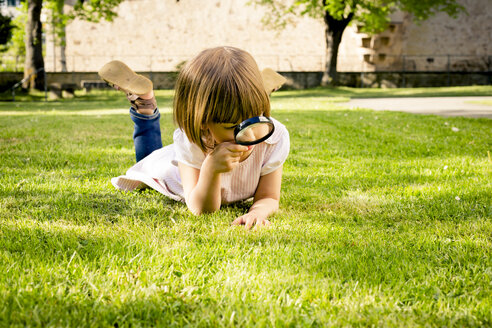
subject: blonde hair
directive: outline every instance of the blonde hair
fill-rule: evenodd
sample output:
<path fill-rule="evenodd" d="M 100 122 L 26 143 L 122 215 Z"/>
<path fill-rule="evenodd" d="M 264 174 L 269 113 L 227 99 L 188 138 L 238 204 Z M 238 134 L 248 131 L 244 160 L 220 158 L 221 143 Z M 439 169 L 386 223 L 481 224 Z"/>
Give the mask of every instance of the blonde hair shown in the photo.
<path fill-rule="evenodd" d="M 210 123 L 239 123 L 248 118 L 261 115 L 270 116 L 270 104 L 268 95 L 264 88 L 261 74 L 255 61 L 248 52 L 232 47 L 218 47 L 205 50 L 200 53 L 185 65 L 180 72 L 175 86 L 174 111 L 174 121 L 186 134 L 189 140 L 197 145 L 205 152 L 212 147 L 206 126 Z"/>

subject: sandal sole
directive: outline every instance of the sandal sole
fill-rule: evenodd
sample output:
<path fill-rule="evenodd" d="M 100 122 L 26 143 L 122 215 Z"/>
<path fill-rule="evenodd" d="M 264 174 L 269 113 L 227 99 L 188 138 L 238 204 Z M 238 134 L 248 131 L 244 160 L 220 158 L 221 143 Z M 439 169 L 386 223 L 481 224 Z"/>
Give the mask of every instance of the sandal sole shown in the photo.
<path fill-rule="evenodd" d="M 265 89 L 269 94 L 277 90 L 286 82 L 286 78 L 276 72 L 272 69 L 268 68 L 265 68 L 261 73 Z"/>
<path fill-rule="evenodd" d="M 106 64 L 99 70 L 98 74 L 104 81 L 117 86 L 125 92 L 130 94 L 143 95 L 148 93 L 153 90 L 153 84 L 151 80 L 141 75 L 136 73 L 121 61 L 114 60 Z"/>

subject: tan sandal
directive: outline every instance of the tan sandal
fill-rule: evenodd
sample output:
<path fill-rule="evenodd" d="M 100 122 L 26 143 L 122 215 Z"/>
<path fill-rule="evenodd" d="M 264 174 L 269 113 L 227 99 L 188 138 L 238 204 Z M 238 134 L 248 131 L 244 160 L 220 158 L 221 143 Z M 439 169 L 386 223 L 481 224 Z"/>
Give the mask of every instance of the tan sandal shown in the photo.
<path fill-rule="evenodd" d="M 136 73 L 127 66 L 127 65 L 120 61 L 114 60 L 106 64 L 100 69 L 98 73 L 101 78 L 112 86 L 116 86 L 127 94 L 142 95 L 146 94 L 153 90 L 153 85 L 151 80 L 141 75 Z"/>
<path fill-rule="evenodd" d="M 153 114 L 157 106 L 155 97 L 152 92 L 152 98 L 148 99 L 144 99 L 139 96 L 150 94 L 153 89 L 152 81 L 145 77 L 136 73 L 125 64 L 123 62 L 114 60 L 108 63 L 103 66 L 98 73 L 101 78 L 116 89 L 124 91 L 133 108 L 138 112 L 142 114 L 149 115 Z"/>
<path fill-rule="evenodd" d="M 286 78 L 279 74 L 277 72 L 270 68 L 265 68 L 261 73 L 265 89 L 269 95 L 270 94 L 277 90 L 287 81 Z"/>

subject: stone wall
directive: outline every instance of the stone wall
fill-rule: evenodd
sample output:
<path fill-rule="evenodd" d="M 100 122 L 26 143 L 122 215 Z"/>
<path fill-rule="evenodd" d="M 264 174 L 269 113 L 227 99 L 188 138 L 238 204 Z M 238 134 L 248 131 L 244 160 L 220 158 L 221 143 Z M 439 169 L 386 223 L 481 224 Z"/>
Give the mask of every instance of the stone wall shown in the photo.
<path fill-rule="evenodd" d="M 299 88 L 318 86 L 326 59 L 323 21 L 310 18 L 299 18 L 283 31 L 267 30 L 261 22 L 265 8 L 246 5 L 250 0 L 214 0 L 197 2 L 188 0 L 126 0 L 117 8 L 118 16 L 113 22 L 92 23 L 76 21 L 67 26 L 66 64 L 68 72 L 80 72 L 76 74 L 49 74 L 48 79 L 63 83 L 78 83 L 82 80 L 98 80 L 97 71 L 105 63 L 114 59 L 123 60 L 137 71 L 148 73 L 158 88 L 170 88 L 174 83 L 175 73 L 165 73 L 174 71 L 184 62 L 205 48 L 221 45 L 237 46 L 252 53 L 261 68 L 270 67 L 289 77 L 288 87 Z M 355 24 L 346 28 L 340 48 L 338 68 L 339 72 L 356 72 L 341 75 L 342 84 L 352 86 L 425 86 L 479 84 L 490 84 L 490 74 L 492 67 L 492 0 L 457 0 L 467 8 L 468 14 L 463 13 L 455 20 L 442 13 L 419 24 L 412 23 L 410 15 L 399 12 L 393 14 L 391 24 L 387 31 L 374 36 L 361 33 Z M 50 29 L 46 28 L 46 63 L 47 72 L 59 72 L 61 68 L 59 61 L 60 57 L 52 43 Z M 22 79 L 2 74 L 0 84 L 5 87 Z M 430 74 L 412 74 L 412 72 L 426 72 Z"/>
<path fill-rule="evenodd" d="M 429 72 L 444 71 L 469 71 L 480 72 L 492 70 L 492 0 L 458 0 L 466 9 L 468 13 L 460 13 L 456 19 L 450 17 L 444 13 L 439 13 L 427 20 L 419 23 L 414 23 L 410 14 L 399 12 L 393 14 L 390 26 L 387 30 L 380 34 L 373 36 L 358 32 L 357 26 L 351 26 L 345 31 L 341 45 L 339 67 L 341 71 L 425 71 Z"/>
<path fill-rule="evenodd" d="M 118 17 L 111 23 L 107 22 L 93 23 L 76 21 L 67 26 L 66 54 L 68 71 L 96 71 L 107 61 L 115 59 L 123 60 L 137 71 L 171 71 L 203 49 L 221 45 L 237 46 L 253 54 L 260 67 L 271 67 L 277 70 L 300 71 L 306 70 L 317 71 L 322 69 L 324 61 L 324 27 L 321 21 L 308 18 L 298 19 L 295 26 L 288 26 L 285 30 L 277 32 L 265 28 L 261 22 L 264 12 L 264 8 L 247 5 L 248 0 L 177 1 L 173 0 L 125 0 L 118 8 Z M 46 64 L 49 70 L 59 70 L 52 46 L 52 41 L 48 38 Z"/>
<path fill-rule="evenodd" d="M 248 5 L 249 0 L 214 0 L 198 2 L 187 0 L 125 0 L 118 8 L 118 17 L 112 22 L 91 23 L 78 21 L 71 23 L 67 29 L 66 59 L 68 71 L 96 71 L 106 62 L 113 59 L 122 59 L 137 71 L 171 71 L 203 49 L 220 45 L 228 45 L 240 47 L 252 53 L 261 68 L 270 67 L 279 71 L 319 71 L 324 69 L 325 56 L 324 24 L 321 19 L 300 18 L 283 31 L 273 31 L 265 28 L 261 21 L 265 8 Z M 491 0 L 459 0 L 468 9 L 468 14 L 462 14 L 455 20 L 441 13 L 430 19 L 419 24 L 412 23 L 410 15 L 403 13 L 393 13 L 391 27 L 379 35 L 371 36 L 360 32 L 355 24 L 346 29 L 340 49 L 338 70 L 345 71 L 409 70 L 439 71 L 445 69 L 448 64 L 448 55 L 453 55 L 450 66 L 457 70 L 464 69 L 483 70 L 484 64 L 492 53 L 492 9 Z M 48 32 L 45 63 L 49 71 L 59 71 L 61 67 Z"/>

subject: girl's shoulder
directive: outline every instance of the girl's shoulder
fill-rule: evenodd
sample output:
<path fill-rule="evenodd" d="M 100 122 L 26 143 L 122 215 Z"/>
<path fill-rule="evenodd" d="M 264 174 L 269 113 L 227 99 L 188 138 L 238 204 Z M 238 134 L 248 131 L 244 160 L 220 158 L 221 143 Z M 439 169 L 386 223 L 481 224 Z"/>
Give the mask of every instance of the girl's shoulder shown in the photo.
<path fill-rule="evenodd" d="M 184 131 L 178 128 L 174 130 L 173 137 L 173 139 L 176 143 L 176 141 L 180 142 L 184 142 L 186 138 L 186 141 L 188 141 L 184 132 Z"/>
<path fill-rule="evenodd" d="M 196 147 L 196 149 L 200 149 L 195 144 L 190 141 L 183 130 L 179 128 L 176 128 L 173 135 L 173 139 L 174 143 L 180 146 L 187 148 L 192 148 Z"/>
<path fill-rule="evenodd" d="M 273 135 L 265 141 L 268 144 L 275 144 L 284 141 L 289 141 L 289 133 L 287 129 L 284 124 L 280 123 L 279 121 L 272 117 L 271 118 L 274 124 L 275 129 Z"/>
<path fill-rule="evenodd" d="M 184 163 L 188 165 L 196 168 L 200 168 L 205 156 L 198 146 L 190 141 L 187 137 L 183 130 L 179 129 L 174 130 L 173 139 L 173 143 L 176 155 L 176 161 Z"/>

